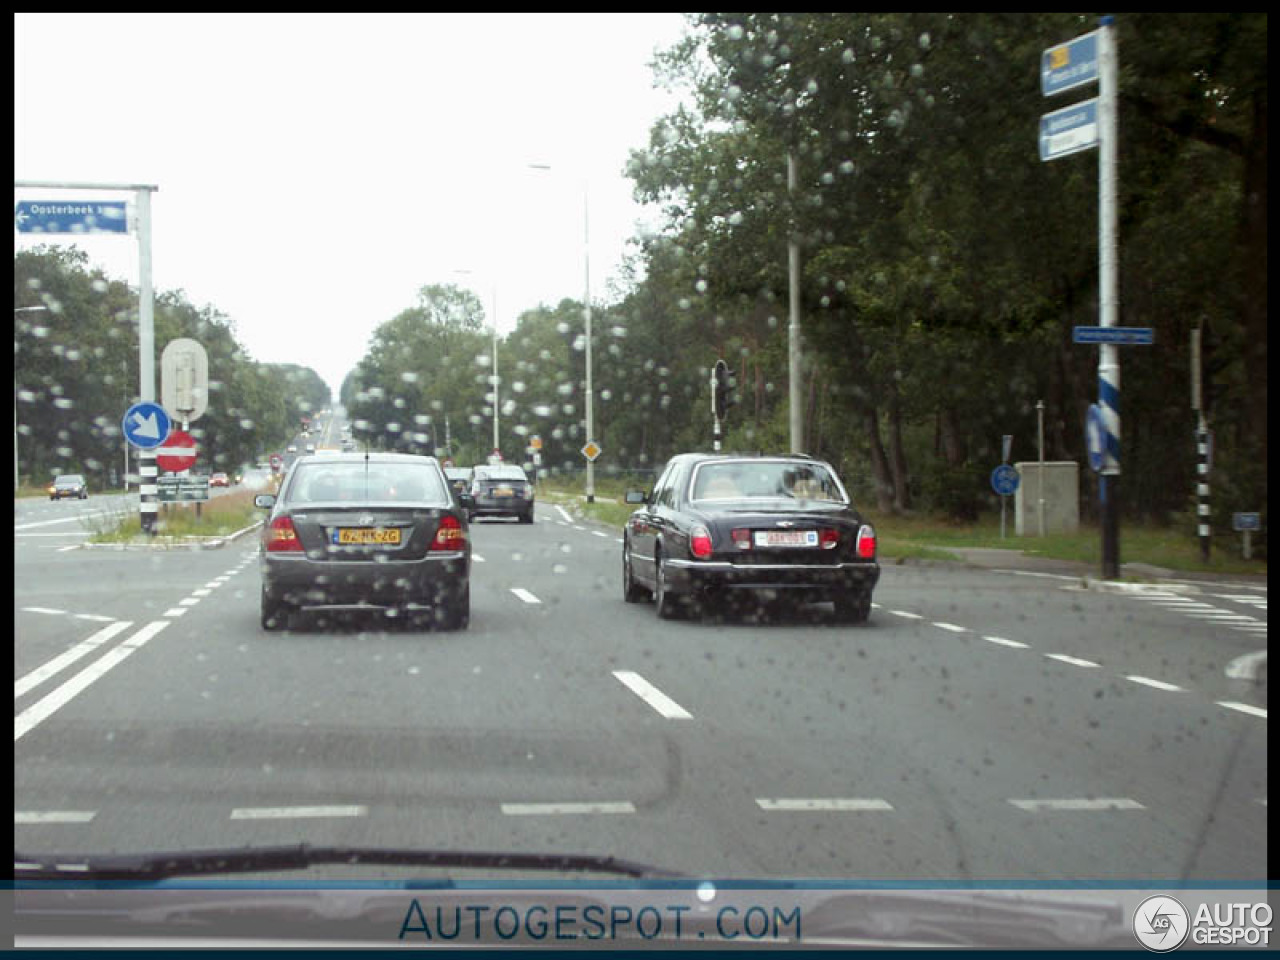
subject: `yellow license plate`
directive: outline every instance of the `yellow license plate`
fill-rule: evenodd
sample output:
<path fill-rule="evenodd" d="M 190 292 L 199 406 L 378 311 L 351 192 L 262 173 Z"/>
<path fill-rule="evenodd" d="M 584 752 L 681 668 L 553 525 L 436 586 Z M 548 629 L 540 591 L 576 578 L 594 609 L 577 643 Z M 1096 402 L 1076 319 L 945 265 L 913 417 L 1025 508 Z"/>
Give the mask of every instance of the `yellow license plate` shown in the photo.
<path fill-rule="evenodd" d="M 397 528 L 341 528 L 336 531 L 335 542 L 340 545 L 399 545 L 401 541 L 401 531 Z"/>
<path fill-rule="evenodd" d="M 513 490 L 509 487 L 498 487 L 493 490 L 493 495 L 496 497 L 509 497 L 513 496 Z"/>

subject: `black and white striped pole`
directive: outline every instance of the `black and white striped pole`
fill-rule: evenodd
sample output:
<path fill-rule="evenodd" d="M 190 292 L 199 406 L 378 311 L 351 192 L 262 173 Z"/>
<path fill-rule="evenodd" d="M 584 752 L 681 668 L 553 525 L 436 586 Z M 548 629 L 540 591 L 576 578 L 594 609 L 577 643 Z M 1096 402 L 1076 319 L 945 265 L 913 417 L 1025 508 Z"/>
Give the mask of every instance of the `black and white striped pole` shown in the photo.
<path fill-rule="evenodd" d="M 727 411 L 729 388 L 729 377 L 727 363 L 721 358 L 714 366 L 711 379 L 712 399 L 712 410 L 714 422 L 714 452 L 721 452 L 721 437 L 722 421 Z"/>
<path fill-rule="evenodd" d="M 1197 418 L 1196 436 L 1197 440 L 1197 533 L 1202 561 L 1207 563 L 1210 558 L 1211 537 L 1209 472 L 1210 466 L 1210 436 L 1203 408 L 1201 385 L 1201 329 L 1197 327 L 1191 333 L 1192 408 Z"/>

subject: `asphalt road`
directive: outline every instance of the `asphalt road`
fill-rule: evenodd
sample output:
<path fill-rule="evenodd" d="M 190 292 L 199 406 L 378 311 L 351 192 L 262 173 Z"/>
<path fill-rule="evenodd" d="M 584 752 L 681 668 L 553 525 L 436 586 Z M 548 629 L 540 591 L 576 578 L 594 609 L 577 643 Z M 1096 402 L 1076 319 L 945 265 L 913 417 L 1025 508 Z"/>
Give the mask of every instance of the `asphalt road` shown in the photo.
<path fill-rule="evenodd" d="M 1266 586 L 1211 584 L 1131 591 L 1082 589 L 1078 579 L 958 566 L 886 566 L 867 625 L 836 625 L 825 610 L 713 611 L 699 620 L 659 621 L 651 604 L 622 602 L 618 532 L 573 523 L 559 507 L 540 503 L 535 524 L 475 522 L 471 628 L 457 633 L 411 631 L 370 618 L 328 623 L 303 618 L 285 633 L 259 629 L 256 543 L 251 536 L 214 550 L 141 552 L 80 549 L 63 515 L 84 504 L 32 504 L 15 522 L 15 848 L 25 851 L 122 852 L 305 842 L 616 855 L 690 873 L 724 876 L 955 880 L 1259 880 L 1267 877 L 1267 686 L 1227 674 L 1266 645 Z"/>

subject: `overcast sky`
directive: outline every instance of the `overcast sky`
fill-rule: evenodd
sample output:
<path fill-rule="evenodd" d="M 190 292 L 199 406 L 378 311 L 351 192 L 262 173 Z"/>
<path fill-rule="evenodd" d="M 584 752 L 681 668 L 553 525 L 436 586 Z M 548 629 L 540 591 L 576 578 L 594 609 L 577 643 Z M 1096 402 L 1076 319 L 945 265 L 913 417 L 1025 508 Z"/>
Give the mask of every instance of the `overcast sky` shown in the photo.
<path fill-rule="evenodd" d="M 102 14 L 15 14 L 15 180 L 153 185 L 153 282 L 157 291 L 182 290 L 196 307 L 213 306 L 233 319 L 239 340 L 255 359 L 313 366 L 336 391 L 377 325 L 416 303 L 416 290 L 428 283 L 470 285 L 490 311 L 495 293 L 500 332 L 512 330 L 519 311 L 585 292 L 584 195 L 588 198 L 592 300 L 603 300 L 640 221 L 656 218 L 632 201 L 632 183 L 621 174 L 630 149 L 644 148 L 652 121 L 675 107 L 672 96 L 654 86 L 652 55 L 678 41 L 685 26 L 679 14 L 268 15 Z M 135 237 L 57 238 L 81 246 L 110 276 L 138 284 L 138 251 Z M 120 199 L 124 194 L 15 189 L 15 200 Z M 15 250 L 51 240 L 15 232 Z"/>

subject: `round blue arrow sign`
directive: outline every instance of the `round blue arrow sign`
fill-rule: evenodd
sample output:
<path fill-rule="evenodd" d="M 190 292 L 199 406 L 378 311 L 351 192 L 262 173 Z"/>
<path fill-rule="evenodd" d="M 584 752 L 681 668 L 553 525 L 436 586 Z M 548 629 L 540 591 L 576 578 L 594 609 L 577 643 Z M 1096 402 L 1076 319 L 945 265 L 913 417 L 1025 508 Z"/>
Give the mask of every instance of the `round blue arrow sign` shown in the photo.
<path fill-rule="evenodd" d="M 994 491 L 1001 496 L 1009 496 L 1016 492 L 1020 482 L 1020 476 L 1015 468 L 1007 464 L 1002 464 L 993 471 L 991 477 L 991 483 Z"/>
<path fill-rule="evenodd" d="M 130 407 L 122 421 L 122 426 L 127 442 L 140 449 L 152 449 L 160 446 L 168 437 L 171 427 L 171 421 L 166 411 L 159 404 L 148 402 L 141 402 Z"/>

